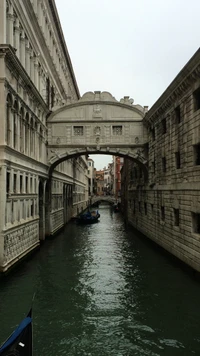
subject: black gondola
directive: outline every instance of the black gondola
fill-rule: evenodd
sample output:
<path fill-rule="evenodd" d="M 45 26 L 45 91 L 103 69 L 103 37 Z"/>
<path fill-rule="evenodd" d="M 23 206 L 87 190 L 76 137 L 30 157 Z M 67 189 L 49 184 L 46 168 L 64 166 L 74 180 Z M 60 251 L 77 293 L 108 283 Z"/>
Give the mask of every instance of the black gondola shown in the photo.
<path fill-rule="evenodd" d="M 77 218 L 77 223 L 80 224 L 91 224 L 95 223 L 99 221 L 100 215 L 98 211 L 99 210 L 95 210 L 91 212 L 89 211 L 85 212 L 87 213 L 82 214 L 78 217 Z"/>
<path fill-rule="evenodd" d="M 14 331 L 9 337 L 3 344 L 0 348 L 0 356 L 31 356 L 33 355 L 32 346 L 32 339 L 33 341 L 32 334 L 32 308 L 26 317 L 25 317 Z"/>

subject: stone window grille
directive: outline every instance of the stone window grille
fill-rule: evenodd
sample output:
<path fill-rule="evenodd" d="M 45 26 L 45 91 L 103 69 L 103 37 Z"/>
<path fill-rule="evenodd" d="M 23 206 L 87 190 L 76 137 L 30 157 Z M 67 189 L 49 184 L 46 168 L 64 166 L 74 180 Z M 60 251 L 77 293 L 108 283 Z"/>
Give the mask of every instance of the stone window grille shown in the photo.
<path fill-rule="evenodd" d="M 165 134 L 167 132 L 167 128 L 166 119 L 165 117 L 161 122 L 161 126 L 162 134 Z"/>
<path fill-rule="evenodd" d="M 192 213 L 192 222 L 193 232 L 199 234 L 200 234 L 200 213 Z"/>
<path fill-rule="evenodd" d="M 175 226 L 179 226 L 179 209 L 175 209 L 174 207 L 173 211 L 174 209 L 174 224 Z"/>
<path fill-rule="evenodd" d="M 113 126 L 113 135 L 116 136 L 122 135 L 122 126 Z"/>
<path fill-rule="evenodd" d="M 153 215 L 153 207 L 154 207 L 152 203 L 151 205 L 151 212 Z"/>
<path fill-rule="evenodd" d="M 199 110 L 200 108 L 200 87 L 194 91 L 193 94 L 194 110 L 195 111 Z"/>
<path fill-rule="evenodd" d="M 77 136 L 83 136 L 83 126 L 74 126 L 74 135 Z"/>
<path fill-rule="evenodd" d="M 145 201 L 144 206 L 145 215 L 147 215 L 147 203 Z"/>
<path fill-rule="evenodd" d="M 155 141 L 155 128 L 154 126 L 151 130 L 151 133 L 152 141 Z"/>
<path fill-rule="evenodd" d="M 165 207 L 163 206 L 161 206 L 161 220 L 164 221 L 165 221 Z"/>
<path fill-rule="evenodd" d="M 200 165 L 200 143 L 198 144 L 193 146 L 194 148 L 194 165 Z"/>
<path fill-rule="evenodd" d="M 175 159 L 176 169 L 180 169 L 181 165 L 180 155 L 180 151 L 176 151 L 178 152 L 175 152 Z"/>
<path fill-rule="evenodd" d="M 165 174 L 166 170 L 166 157 L 162 157 L 162 170 Z"/>
<path fill-rule="evenodd" d="M 181 121 L 181 112 L 180 105 L 176 107 L 175 110 L 175 118 L 176 124 L 179 124 Z"/>

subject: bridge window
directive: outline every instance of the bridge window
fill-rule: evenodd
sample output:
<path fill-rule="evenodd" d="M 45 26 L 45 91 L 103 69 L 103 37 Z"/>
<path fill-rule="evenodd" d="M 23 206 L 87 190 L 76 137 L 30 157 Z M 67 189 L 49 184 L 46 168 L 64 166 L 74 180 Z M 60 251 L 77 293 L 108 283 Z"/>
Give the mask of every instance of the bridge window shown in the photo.
<path fill-rule="evenodd" d="M 74 126 L 74 135 L 77 136 L 82 136 L 83 134 L 83 126 Z"/>
<path fill-rule="evenodd" d="M 147 215 L 147 203 L 145 201 L 144 206 L 145 215 Z"/>
<path fill-rule="evenodd" d="M 196 145 L 194 145 L 194 164 L 196 165 L 200 165 L 200 143 Z"/>
<path fill-rule="evenodd" d="M 193 232 L 199 234 L 200 234 L 200 213 L 192 213 L 192 220 Z"/>
<path fill-rule="evenodd" d="M 122 126 L 113 126 L 113 135 L 122 135 Z"/>

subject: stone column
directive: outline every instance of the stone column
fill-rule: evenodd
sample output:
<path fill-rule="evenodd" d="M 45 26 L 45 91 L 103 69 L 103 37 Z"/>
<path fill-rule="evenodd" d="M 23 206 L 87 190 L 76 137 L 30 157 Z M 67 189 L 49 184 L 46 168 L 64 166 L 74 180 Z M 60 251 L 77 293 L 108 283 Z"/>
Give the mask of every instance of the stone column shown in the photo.
<path fill-rule="evenodd" d="M 25 50 L 25 35 L 23 30 L 22 30 L 20 38 L 20 59 L 21 63 L 25 69 L 25 55 L 26 57 Z"/>
<path fill-rule="evenodd" d="M 14 44 L 14 23 L 13 8 L 12 4 L 11 4 L 8 11 L 7 16 L 7 33 L 6 35 L 8 45 L 9 43 L 12 47 Z"/>
<path fill-rule="evenodd" d="M 4 247 L 4 236 L 3 231 L 5 226 L 6 216 L 5 218 L 6 210 L 6 175 L 7 169 L 6 171 L 6 166 L 1 166 L 0 169 L 0 204 L 1 208 L 0 221 L 0 270 L 1 270 L 3 265 Z M 0 8 L 1 10 L 1 5 Z"/>
<path fill-rule="evenodd" d="M 25 48 L 26 52 L 25 57 L 25 68 L 28 75 L 31 76 L 31 61 L 30 63 L 31 50 L 30 48 L 28 39 L 26 39 L 26 44 Z"/>
<path fill-rule="evenodd" d="M 34 83 L 37 89 L 39 88 L 39 76 L 38 69 L 39 63 L 38 65 L 38 60 L 35 56 L 34 67 Z"/>
<path fill-rule="evenodd" d="M 20 59 L 20 33 L 19 20 L 17 17 L 15 21 L 14 32 L 14 46 L 16 49 L 16 53 L 18 58 Z"/>
<path fill-rule="evenodd" d="M 6 42 L 6 0 L 1 0 L 0 3 L 0 42 L 1 44 L 5 44 Z"/>
<path fill-rule="evenodd" d="M 6 143 L 6 127 L 7 127 L 6 123 L 6 119 L 7 115 L 6 114 L 7 110 L 6 99 L 6 94 L 5 89 L 4 82 L 3 79 L 0 83 L 0 121 L 1 125 L 0 134 L 0 142 L 2 145 Z M 1 53 L 0 60 L 0 78 L 5 78 L 5 57 L 6 53 Z"/>

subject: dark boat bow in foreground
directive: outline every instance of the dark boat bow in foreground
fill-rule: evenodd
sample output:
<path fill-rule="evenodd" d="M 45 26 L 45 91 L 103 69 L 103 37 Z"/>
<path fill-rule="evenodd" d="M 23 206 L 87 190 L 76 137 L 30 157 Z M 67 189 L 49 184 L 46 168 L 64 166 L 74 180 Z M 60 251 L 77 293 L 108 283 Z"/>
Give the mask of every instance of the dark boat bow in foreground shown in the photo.
<path fill-rule="evenodd" d="M 4 343 L 0 348 L 0 356 L 31 356 L 33 355 L 32 346 L 32 310 L 30 310 L 29 314 L 22 321 L 10 336 Z"/>

